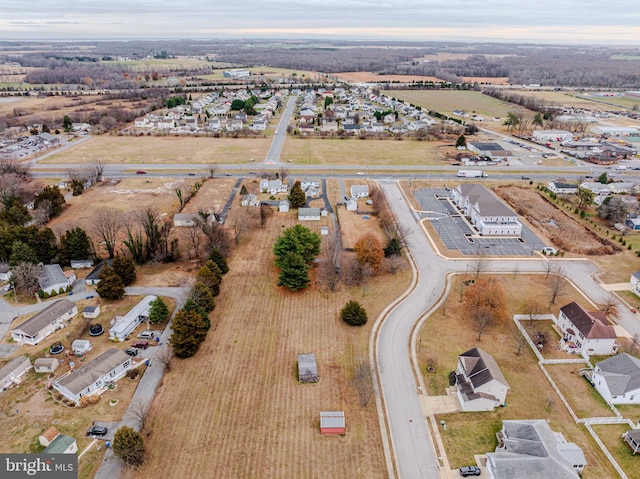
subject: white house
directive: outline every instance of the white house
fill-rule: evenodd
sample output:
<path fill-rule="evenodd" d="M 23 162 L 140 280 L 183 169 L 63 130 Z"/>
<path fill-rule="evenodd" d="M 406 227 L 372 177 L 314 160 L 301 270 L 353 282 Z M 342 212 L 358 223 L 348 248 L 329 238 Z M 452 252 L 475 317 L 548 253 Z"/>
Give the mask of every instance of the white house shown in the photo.
<path fill-rule="evenodd" d="M 480 184 L 461 184 L 452 190 L 452 197 L 459 209 L 463 211 L 465 215 L 469 217 L 473 225 L 477 228 L 481 235 L 487 236 L 520 236 L 522 229 L 522 225 L 518 219 L 517 214 L 502 202 L 495 197 L 490 191 Z"/>
<path fill-rule="evenodd" d="M 547 188 L 551 191 L 556 194 L 577 194 L 578 190 L 578 185 L 576 184 L 567 183 L 556 181 L 552 181 L 547 184 Z"/>
<path fill-rule="evenodd" d="M 288 190 L 287 184 L 282 182 L 280 179 L 271 180 L 265 179 L 261 179 L 259 188 L 261 192 L 268 193 L 273 195 L 279 193 L 286 193 Z"/>
<path fill-rule="evenodd" d="M 597 182 L 584 182 L 580 184 L 580 188 L 586 189 L 592 192 L 597 195 L 610 195 L 611 191 L 608 185 Z"/>
<path fill-rule="evenodd" d="M 61 268 L 59 264 L 52 264 L 50 265 L 43 265 L 38 276 L 38 280 L 41 290 L 49 294 L 51 294 L 54 290 L 57 294 L 62 290 L 64 291 L 74 282 L 69 280 Z"/>
<path fill-rule="evenodd" d="M 601 361 L 596 364 L 591 378 L 592 382 L 596 389 L 608 404 L 640 404 L 640 359 L 632 356 L 626 353 L 621 353 L 605 360 Z"/>
<path fill-rule="evenodd" d="M 618 347 L 616 341 L 617 337 L 613 326 L 607 323 L 604 311 L 587 312 L 576 303 L 572 302 L 562 307 L 557 320 L 557 324 L 562 336 L 561 345 L 566 351 L 576 354 L 599 355 L 607 355 L 616 354 Z"/>
<path fill-rule="evenodd" d="M 10 268 L 8 264 L 6 263 L 0 263 L 0 281 L 9 281 L 11 274 Z"/>
<path fill-rule="evenodd" d="M 368 185 L 352 185 L 350 188 L 351 197 L 354 198 L 365 198 L 369 196 L 369 189 Z"/>
<path fill-rule="evenodd" d="M 463 411 L 493 411 L 496 407 L 504 405 L 509 386 L 505 378 L 493 357 L 480 348 L 474 348 L 458 356 L 458 365 L 456 371 L 456 380 L 458 387 L 458 395 Z"/>
<path fill-rule="evenodd" d="M 241 206 L 259 206 L 260 202 L 255 194 L 249 193 L 245 195 L 244 195 L 241 200 Z"/>
<path fill-rule="evenodd" d="M 109 331 L 109 339 L 116 341 L 122 341 L 126 340 L 129 334 L 140 324 L 148 319 L 151 302 L 158 298 L 153 295 L 148 295 L 137 304 L 124 316 L 117 316 L 111 321 L 112 326 Z"/>
<path fill-rule="evenodd" d="M 81 260 L 70 260 L 70 264 L 72 269 L 83 269 L 92 267 L 94 263 L 92 259 L 85 259 Z"/>
<path fill-rule="evenodd" d="M 73 341 L 71 346 L 73 354 L 78 355 L 84 355 L 92 349 L 92 346 L 89 340 L 81 339 L 77 339 Z"/>
<path fill-rule="evenodd" d="M 132 367 L 131 357 L 122 351 L 116 348 L 111 348 L 98 356 L 81 367 L 66 374 L 53 382 L 53 387 L 78 406 L 82 397 L 94 394 L 99 394 L 102 389 L 123 377 L 128 369 Z"/>
<path fill-rule="evenodd" d="M 321 208 L 298 208 L 298 221 L 320 221 L 321 217 Z"/>
<path fill-rule="evenodd" d="M 573 138 L 573 134 L 566 130 L 534 130 L 531 138 L 533 141 L 544 142 L 556 142 L 571 141 Z"/>
<path fill-rule="evenodd" d="M 567 442 L 561 433 L 552 431 L 546 420 L 503 420 L 503 427 L 496 435 L 498 439 L 498 445 L 495 451 L 487 453 L 486 468 L 490 479 L 538 478 L 559 479 L 579 479 L 582 471 L 587 463 L 581 448 L 574 443 Z"/>
<path fill-rule="evenodd" d="M 60 299 L 51 304 L 37 314 L 23 322 L 11 331 L 12 339 L 20 344 L 26 344 L 35 345 L 57 330 L 63 328 L 78 312 L 77 305 L 73 302 L 67 299 Z"/>
<path fill-rule="evenodd" d="M 57 367 L 58 367 L 59 363 L 58 359 L 52 358 L 39 358 L 34 361 L 34 369 L 36 373 L 50 373 L 54 372 Z"/>
<path fill-rule="evenodd" d="M 22 380 L 24 375 L 30 370 L 32 366 L 29 358 L 25 356 L 19 356 L 6 363 L 0 370 L 0 391 L 4 391 L 14 384 L 19 384 Z"/>

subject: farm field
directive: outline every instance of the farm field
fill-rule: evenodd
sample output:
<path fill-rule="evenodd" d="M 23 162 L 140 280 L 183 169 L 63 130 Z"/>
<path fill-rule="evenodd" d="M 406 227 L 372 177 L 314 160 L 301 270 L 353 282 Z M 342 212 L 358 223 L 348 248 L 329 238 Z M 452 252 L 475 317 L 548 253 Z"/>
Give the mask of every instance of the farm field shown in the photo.
<path fill-rule="evenodd" d="M 446 414 L 437 416 L 438 423 L 442 420 L 446 421 L 447 430 L 440 430 L 451 466 L 456 468 L 474 462 L 473 455 L 494 451 L 497 444 L 495 434 L 500 428 L 502 419 L 547 419 L 552 430 L 561 432 L 568 441 L 575 442 L 583 449 L 589 465 L 585 468 L 583 478 L 588 479 L 615 477 L 613 469 L 584 428 L 575 424 L 539 368 L 533 353 L 527 346 L 519 356 L 515 354 L 517 330 L 511 318 L 514 313 L 520 313 L 524 300 L 535 295 L 546 297 L 549 287 L 544 275 L 515 275 L 506 274 L 493 276 L 506 292 L 508 320 L 503 324 L 494 326 L 484 334 L 481 341 L 477 341 L 477 331 L 464 319 L 460 295 L 466 287 L 461 285 L 462 277 L 454 277 L 447 302 L 429 317 L 420 330 L 419 362 L 423 366 L 423 376 L 429 395 L 442 395 L 448 384 L 448 373 L 456 368 L 458 355 L 476 345 L 493 355 L 510 386 L 506 401 L 508 405 L 493 412 Z M 578 293 L 568 288 L 566 294 L 557 300 L 550 310 L 556 315 L 560 307 L 568 302 L 578 298 Z M 430 359 L 435 360 L 435 372 L 427 372 L 426 364 L 430 364 Z"/>
<path fill-rule="evenodd" d="M 277 235 L 297 223 L 294 211 L 286 215 L 273 215 L 265 228 L 254 230 L 250 239 L 236 250 L 230 261 L 230 271 L 224 278 L 216 309 L 211 315 L 212 329 L 195 358 L 174 362 L 171 371 L 167 374 L 152 406 L 149 430 L 153 432 L 146 442 L 150 459 L 134 474 L 136 478 L 174 477 L 206 477 L 213 469 L 217 478 L 259 477 L 342 477 L 347 463 L 350 477 L 361 478 L 386 477 L 377 413 L 372 401 L 364 408 L 350 382 L 355 360 L 366 356 L 369 333 L 376 317 L 388 302 L 404 291 L 409 281 L 409 271 L 377 278 L 370 282 L 364 295 L 362 288 L 345 289 L 332 293 L 319 290 L 313 273 L 311 289 L 294 293 L 286 292 L 275 286 L 278 273 L 271 250 Z M 318 429 L 320 410 L 345 410 L 347 429 L 345 437 L 322 437 Z M 369 322 L 362 328 L 349 328 L 338 319 L 338 310 L 351 298 L 361 301 L 369 313 Z M 317 384 L 298 384 L 296 380 L 296 354 L 314 352 L 318 361 L 320 380 Z"/>
<path fill-rule="evenodd" d="M 178 163 L 221 164 L 244 163 L 253 158 L 259 161 L 265 158 L 272 140 L 265 138 L 223 138 L 179 137 L 172 136 L 162 137 L 151 136 L 147 137 L 115 136 L 103 135 L 94 137 L 75 147 L 49 157 L 39 163 L 81 164 L 85 162 L 94 162 L 99 160 L 105 163 L 127 163 L 133 165 L 143 163 L 166 164 Z"/>
<path fill-rule="evenodd" d="M 598 110 L 623 110 L 619 108 L 594 101 L 597 97 L 592 100 L 583 95 L 579 95 L 575 92 L 554 91 L 542 90 L 515 90 L 512 92 L 524 96 L 533 97 L 558 106 L 593 109 Z M 604 101 L 608 101 L 613 98 L 603 98 Z"/>
<path fill-rule="evenodd" d="M 421 91 L 399 90 L 392 90 L 383 92 L 387 95 L 412 103 L 425 109 L 432 110 L 445 114 L 450 114 L 457 109 L 464 110 L 470 114 L 474 112 L 485 117 L 489 121 L 494 117 L 506 118 L 508 112 L 512 111 L 523 110 L 522 108 L 516 105 L 499 100 L 475 91 L 449 91 L 425 90 Z M 486 121 L 481 124 L 486 127 L 494 125 L 501 125 L 501 122 Z"/>
<path fill-rule="evenodd" d="M 342 81 L 355 83 L 366 82 L 403 82 L 407 83 L 414 82 L 442 82 L 443 80 L 437 77 L 417 75 L 383 75 L 370 72 L 341 72 L 341 73 L 332 74 Z"/>
<path fill-rule="evenodd" d="M 391 139 L 385 140 L 372 139 L 362 140 L 356 138 L 346 139 L 301 139 L 289 136 L 285 141 L 281 156 L 281 161 L 296 164 L 353 165 L 355 169 L 364 170 L 369 165 L 426 165 L 433 164 L 439 148 L 445 143 L 409 140 L 396 141 Z"/>
<path fill-rule="evenodd" d="M 289 76 L 295 73 L 299 78 L 314 78 L 321 74 L 317 72 L 263 66 L 261 67 L 239 68 L 243 70 L 249 70 L 252 74 L 252 76 L 264 76 L 276 79 L 284 75 Z M 224 77 L 223 72 L 235 68 L 233 67 L 229 67 L 227 68 L 212 70 L 212 73 L 197 77 L 199 78 L 208 80 L 233 81 L 233 79 Z"/>

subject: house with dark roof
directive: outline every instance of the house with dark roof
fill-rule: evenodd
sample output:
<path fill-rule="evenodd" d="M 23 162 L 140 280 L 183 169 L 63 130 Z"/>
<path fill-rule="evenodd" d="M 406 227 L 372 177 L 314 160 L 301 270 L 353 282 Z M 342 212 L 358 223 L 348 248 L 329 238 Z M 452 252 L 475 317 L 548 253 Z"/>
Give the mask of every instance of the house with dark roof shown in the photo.
<path fill-rule="evenodd" d="M 509 386 L 494 358 L 490 354 L 479 348 L 474 348 L 458 356 L 458 365 L 456 371 L 456 381 L 458 388 L 458 395 L 463 411 L 467 412 L 474 411 L 493 411 L 496 407 L 504 405 Z"/>
<path fill-rule="evenodd" d="M 503 148 L 502 146 L 494 142 L 467 142 L 467 149 L 479 155 L 488 157 L 495 161 L 507 160 L 513 157 L 512 152 Z"/>
<path fill-rule="evenodd" d="M 100 274 L 103 268 L 107 265 L 111 265 L 112 259 L 106 259 L 106 260 L 99 262 L 93 269 L 85 278 L 85 282 L 87 286 L 96 285 L 100 282 Z"/>
<path fill-rule="evenodd" d="M 503 420 L 503 427 L 496 435 L 498 439 L 498 445 L 495 451 L 487 453 L 487 461 L 486 465 L 489 475 L 492 479 L 511 479 L 516 478 L 539 479 L 579 479 L 582 471 L 586 464 L 586 459 L 580 447 L 573 443 L 568 443 L 561 434 L 551 430 L 546 420 Z"/>
<path fill-rule="evenodd" d="M 591 375 L 591 380 L 596 389 L 608 404 L 640 404 L 640 359 L 632 356 L 626 353 L 622 353 L 597 363 Z"/>
<path fill-rule="evenodd" d="M 452 198 L 460 210 L 469 218 L 471 222 L 483 236 L 520 236 L 522 229 L 522 225 L 518 219 L 516 213 L 487 189 L 483 185 L 471 183 L 465 183 L 459 185 L 452 190 Z"/>
<path fill-rule="evenodd" d="M 68 323 L 78 312 L 77 305 L 73 302 L 65 298 L 54 302 L 41 311 L 19 325 L 11 331 L 12 339 L 21 345 L 26 344 L 35 345 L 57 330 L 65 327 Z"/>
<path fill-rule="evenodd" d="M 547 188 L 551 191 L 556 194 L 577 194 L 579 188 L 578 184 L 568 183 L 557 181 L 551 181 L 547 184 Z"/>
<path fill-rule="evenodd" d="M 572 354 L 601 355 L 609 355 L 616 354 L 619 346 L 616 342 L 617 336 L 613 327 L 609 324 L 603 311 L 586 312 L 578 303 L 573 302 L 561 307 L 557 321 L 557 325 L 560 330 L 562 337 L 560 342 L 563 349 Z"/>
<path fill-rule="evenodd" d="M 640 451 L 640 429 L 633 429 L 633 430 L 625 432 L 622 437 L 625 442 L 631 449 L 634 456 Z"/>
<path fill-rule="evenodd" d="M 107 386 L 123 377 L 128 369 L 132 367 L 131 357 L 122 351 L 116 348 L 111 348 L 106 351 L 81 367 L 71 371 L 57 379 L 53 383 L 53 387 L 78 406 L 82 397 L 100 393 Z"/>

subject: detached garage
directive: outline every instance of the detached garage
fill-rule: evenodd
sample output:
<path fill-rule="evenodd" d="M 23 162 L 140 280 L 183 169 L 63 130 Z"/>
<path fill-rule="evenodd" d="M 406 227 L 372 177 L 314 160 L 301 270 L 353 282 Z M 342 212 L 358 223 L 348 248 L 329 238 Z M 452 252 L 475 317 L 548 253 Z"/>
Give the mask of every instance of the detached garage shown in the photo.
<path fill-rule="evenodd" d="M 307 354 L 298 354 L 298 376 L 299 382 L 304 383 L 315 383 L 319 381 L 317 365 L 314 353 L 309 353 Z"/>
<path fill-rule="evenodd" d="M 345 434 L 345 419 L 343 411 L 332 411 L 328 412 L 320 412 L 320 430 L 321 434 L 325 435 L 332 434 Z"/>

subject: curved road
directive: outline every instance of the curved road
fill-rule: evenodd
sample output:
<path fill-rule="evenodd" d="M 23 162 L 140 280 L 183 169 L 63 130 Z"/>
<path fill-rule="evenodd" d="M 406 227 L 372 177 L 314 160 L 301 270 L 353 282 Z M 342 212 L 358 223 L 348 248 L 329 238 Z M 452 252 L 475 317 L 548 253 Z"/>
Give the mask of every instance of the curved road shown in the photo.
<path fill-rule="evenodd" d="M 383 437 L 391 443 L 393 454 L 386 460 L 394 462 L 401 479 L 440 478 L 440 470 L 428 426 L 420 406 L 418 388 L 421 383 L 419 370 L 415 355 L 414 327 L 438 302 L 446 286 L 446 274 L 452 272 L 466 272 L 468 265 L 473 265 L 475 259 L 450 260 L 437 255 L 417 220 L 417 216 L 410 208 L 396 182 L 380 182 L 380 186 L 399 224 L 409 232 L 406 241 L 417 269 L 418 281 L 412 292 L 390 312 L 380 327 L 377 340 L 375 357 L 389 430 L 382 420 Z M 556 260 L 562 269 L 562 273 L 577 286 L 579 290 L 594 302 L 599 302 L 608 295 L 595 278 L 599 270 L 587 260 Z M 545 273 L 548 259 L 501 260 L 487 260 L 487 271 L 502 273 Z M 640 323 L 633 313 L 626 308 L 621 308 L 621 318 L 617 321 L 631 336 L 640 332 Z M 393 478 L 394 472 L 390 467 L 389 476 Z"/>

